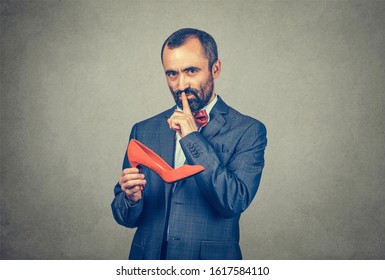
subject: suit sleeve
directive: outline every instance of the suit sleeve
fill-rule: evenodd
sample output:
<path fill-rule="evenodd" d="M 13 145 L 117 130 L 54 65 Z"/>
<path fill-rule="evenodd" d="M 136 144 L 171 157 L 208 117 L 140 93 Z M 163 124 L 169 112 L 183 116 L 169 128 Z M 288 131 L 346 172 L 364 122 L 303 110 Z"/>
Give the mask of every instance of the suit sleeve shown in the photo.
<path fill-rule="evenodd" d="M 234 141 L 238 141 L 234 151 L 230 159 L 225 166 L 220 160 L 215 150 L 209 142 L 198 132 L 194 132 L 186 136 L 180 140 L 181 146 L 185 154 L 186 158 L 188 164 L 196 164 L 204 166 L 205 170 L 195 176 L 199 190 L 205 198 L 218 212 L 222 216 L 226 218 L 230 218 L 243 212 L 250 204 L 258 189 L 264 165 L 264 151 L 267 144 L 266 129 L 262 123 L 258 122 L 254 122 Z"/>
<path fill-rule="evenodd" d="M 112 211 L 114 219 L 121 225 L 132 228 L 137 227 L 138 220 L 143 208 L 143 195 L 141 200 L 137 203 L 135 205 L 131 205 L 127 198 L 125 194 L 120 187 L 119 183 L 117 183 L 114 188 L 114 194 L 115 196 L 111 204 Z M 131 166 L 128 159 L 127 152 L 126 152 L 124 157 L 122 170 L 126 168 L 130 168 Z M 130 139 L 135 138 L 136 134 L 136 125 L 134 125 L 130 135 Z"/>

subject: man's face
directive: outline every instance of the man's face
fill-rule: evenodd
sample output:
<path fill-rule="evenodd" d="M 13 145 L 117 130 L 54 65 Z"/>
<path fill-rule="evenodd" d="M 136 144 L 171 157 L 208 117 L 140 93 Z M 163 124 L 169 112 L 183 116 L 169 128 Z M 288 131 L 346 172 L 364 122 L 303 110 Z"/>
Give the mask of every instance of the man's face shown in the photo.
<path fill-rule="evenodd" d="M 192 113 L 197 112 L 214 99 L 215 95 L 213 94 L 214 86 L 214 79 L 212 71 L 209 70 L 208 65 L 208 60 L 203 53 L 203 49 L 199 40 L 195 38 L 191 38 L 186 41 L 184 45 L 170 50 L 166 45 L 163 52 L 163 65 L 165 72 L 168 85 L 171 92 L 177 105 L 182 109 L 181 93 L 185 91 Z"/>

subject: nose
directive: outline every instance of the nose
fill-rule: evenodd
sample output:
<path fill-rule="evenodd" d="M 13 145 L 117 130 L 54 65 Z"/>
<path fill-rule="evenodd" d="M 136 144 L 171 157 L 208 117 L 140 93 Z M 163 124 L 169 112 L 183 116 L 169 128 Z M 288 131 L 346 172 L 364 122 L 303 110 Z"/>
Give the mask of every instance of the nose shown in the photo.
<path fill-rule="evenodd" d="M 188 77 L 183 73 L 179 75 L 178 80 L 178 90 L 182 91 L 189 87 L 189 84 Z"/>

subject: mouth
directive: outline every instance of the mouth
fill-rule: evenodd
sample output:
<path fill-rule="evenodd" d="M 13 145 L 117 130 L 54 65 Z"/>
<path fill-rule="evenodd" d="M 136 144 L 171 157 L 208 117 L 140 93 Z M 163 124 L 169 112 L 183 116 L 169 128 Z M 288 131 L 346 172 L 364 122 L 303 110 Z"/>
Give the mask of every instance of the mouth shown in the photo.
<path fill-rule="evenodd" d="M 185 94 L 187 99 L 192 99 L 196 97 L 192 94 L 188 93 L 189 94 Z M 182 96 L 180 95 L 178 96 L 179 100 L 182 100 Z"/>

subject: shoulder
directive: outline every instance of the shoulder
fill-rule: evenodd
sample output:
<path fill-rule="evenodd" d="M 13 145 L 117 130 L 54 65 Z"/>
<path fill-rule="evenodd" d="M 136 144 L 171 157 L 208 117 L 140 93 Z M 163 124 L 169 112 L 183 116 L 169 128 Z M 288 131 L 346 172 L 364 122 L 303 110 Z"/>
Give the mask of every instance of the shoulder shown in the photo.
<path fill-rule="evenodd" d="M 149 139 L 154 138 L 160 131 L 164 131 L 169 129 L 168 125 L 167 120 L 171 115 L 175 109 L 176 108 L 172 108 L 170 109 L 162 112 L 154 116 L 139 122 L 133 125 L 130 135 L 129 139 L 135 138 L 136 139 L 142 138 Z"/>
<path fill-rule="evenodd" d="M 265 125 L 259 120 L 250 116 L 243 114 L 236 110 L 231 107 L 229 107 L 229 112 L 228 114 L 230 119 L 236 123 L 238 124 L 249 125 L 254 125 L 258 127 L 265 127 Z"/>
<path fill-rule="evenodd" d="M 219 97 L 218 103 L 220 110 L 225 113 L 228 124 L 233 128 L 240 127 L 246 129 L 250 127 L 263 131 L 266 131 L 266 126 L 259 120 L 253 117 L 244 114 L 233 108 L 229 106 L 220 98 Z"/>
<path fill-rule="evenodd" d="M 233 108 L 229 107 L 228 110 L 228 121 L 229 133 L 231 133 L 235 139 L 237 139 L 240 144 L 239 147 L 243 147 L 248 149 L 253 146 L 256 149 L 261 150 L 265 148 L 267 144 L 267 130 L 265 125 L 259 120 L 250 116 L 241 113 Z"/>
<path fill-rule="evenodd" d="M 173 107 L 158 114 L 154 116 L 147 119 L 141 121 L 135 124 L 136 127 L 159 126 L 160 123 L 164 123 L 172 114 L 174 112 L 175 108 Z"/>

